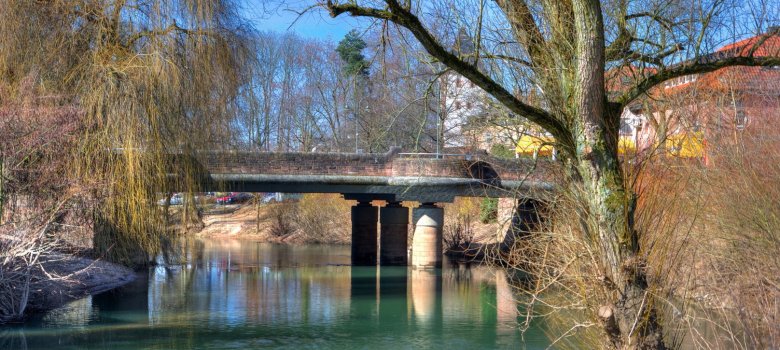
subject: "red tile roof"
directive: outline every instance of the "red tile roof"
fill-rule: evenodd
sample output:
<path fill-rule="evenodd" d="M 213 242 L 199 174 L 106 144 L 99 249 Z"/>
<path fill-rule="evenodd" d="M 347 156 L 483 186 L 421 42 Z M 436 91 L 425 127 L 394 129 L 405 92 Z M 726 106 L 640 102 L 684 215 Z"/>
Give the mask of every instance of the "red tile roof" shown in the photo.
<path fill-rule="evenodd" d="M 765 67 L 731 66 L 707 73 L 697 74 L 688 79 L 682 77 L 668 81 L 655 87 L 648 92 L 652 95 L 681 95 L 690 92 L 694 89 L 716 92 L 732 89 L 735 91 L 756 94 L 768 94 L 774 96 L 780 96 L 780 67 Z M 724 56 L 741 55 L 749 55 L 752 49 L 755 57 L 780 56 L 780 33 L 767 37 L 763 34 L 727 45 L 699 59 L 717 59 Z M 611 93 L 620 93 L 631 87 L 638 80 L 656 72 L 655 69 L 647 68 L 643 69 L 633 66 L 628 66 L 606 71 L 606 90 Z"/>
<path fill-rule="evenodd" d="M 764 34 L 752 37 L 723 47 L 717 50 L 716 52 L 729 52 L 736 55 L 745 56 L 749 55 L 751 50 L 755 49 L 754 56 L 757 57 L 776 56 L 780 55 L 780 34 L 775 34 L 767 37 L 768 34 Z M 764 39 L 763 43 L 759 42 Z"/>
<path fill-rule="evenodd" d="M 705 74 L 700 79 L 699 86 L 710 89 L 717 90 L 731 89 L 746 92 L 764 92 L 780 96 L 780 67 L 755 67 L 733 66 Z M 752 49 L 754 57 L 780 56 L 780 35 L 773 35 L 769 37 L 759 35 L 723 47 L 716 52 L 724 52 L 735 55 L 749 55 Z"/>
<path fill-rule="evenodd" d="M 690 89 L 708 90 L 714 92 L 728 90 L 751 93 L 767 93 L 771 95 L 780 95 L 780 67 L 731 66 L 707 73 L 697 75 L 696 79 L 691 82 L 677 85 L 665 89 L 665 94 L 676 94 L 685 92 Z M 754 57 L 780 56 L 780 35 L 773 35 L 769 37 L 759 35 L 722 47 L 710 56 L 748 56 L 753 49 Z"/>
<path fill-rule="evenodd" d="M 704 75 L 699 79 L 698 86 L 704 88 L 715 90 L 723 90 L 732 89 L 736 91 L 759 93 L 757 92 L 764 92 L 776 95 L 780 95 L 780 67 L 744 67 L 738 66 L 724 68 Z"/>

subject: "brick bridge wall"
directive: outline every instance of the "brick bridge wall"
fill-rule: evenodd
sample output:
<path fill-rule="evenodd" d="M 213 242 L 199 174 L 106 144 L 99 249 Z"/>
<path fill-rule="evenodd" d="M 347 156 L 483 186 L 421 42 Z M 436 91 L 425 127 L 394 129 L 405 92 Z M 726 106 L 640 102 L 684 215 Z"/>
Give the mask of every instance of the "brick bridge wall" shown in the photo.
<path fill-rule="evenodd" d="M 272 175 L 350 175 L 373 176 L 390 176 L 391 162 L 397 151 L 393 150 L 384 154 L 352 154 L 330 153 L 278 153 L 238 152 L 210 153 L 199 155 L 199 162 L 211 173 L 267 174 Z"/>
<path fill-rule="evenodd" d="M 213 152 L 199 154 L 197 161 L 210 173 L 258 174 L 271 175 L 328 175 L 446 177 L 477 178 L 497 178 L 503 180 L 532 180 L 541 181 L 547 178 L 552 164 L 542 159 L 537 162 L 526 159 L 511 160 L 495 158 L 488 155 L 479 155 L 466 158 L 462 156 L 439 158 L 413 157 L 401 156 L 398 149 L 393 149 L 383 154 L 308 153 L 225 152 Z"/>
<path fill-rule="evenodd" d="M 541 160 L 537 162 L 525 159 L 510 160 L 497 158 L 489 156 L 476 156 L 469 159 L 459 158 L 445 158 L 441 159 L 429 158 L 397 158 L 392 161 L 392 176 L 399 176 L 455 177 L 489 179 L 512 180 L 531 180 L 542 181 L 548 179 L 549 169 L 552 165 L 547 161 Z"/>

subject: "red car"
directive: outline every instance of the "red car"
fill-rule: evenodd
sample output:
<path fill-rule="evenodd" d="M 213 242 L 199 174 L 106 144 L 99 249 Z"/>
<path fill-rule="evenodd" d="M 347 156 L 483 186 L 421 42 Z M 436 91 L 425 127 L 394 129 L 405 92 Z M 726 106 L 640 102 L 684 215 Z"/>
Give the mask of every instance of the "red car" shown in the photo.
<path fill-rule="evenodd" d="M 232 192 L 228 194 L 228 195 L 216 198 L 216 204 L 220 205 L 223 204 L 228 204 L 232 202 L 232 197 L 235 195 Z"/>
<path fill-rule="evenodd" d="M 231 192 L 226 196 L 216 198 L 216 204 L 224 204 L 243 203 L 254 197 L 250 194 L 246 193 L 241 193 Z"/>

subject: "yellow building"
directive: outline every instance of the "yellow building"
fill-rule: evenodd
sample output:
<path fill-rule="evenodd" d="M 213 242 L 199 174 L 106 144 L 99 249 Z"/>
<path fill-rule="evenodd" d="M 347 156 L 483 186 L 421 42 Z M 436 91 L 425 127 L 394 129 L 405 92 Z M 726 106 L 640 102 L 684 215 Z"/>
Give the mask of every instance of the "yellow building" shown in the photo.
<path fill-rule="evenodd" d="M 516 156 L 551 156 L 554 150 L 553 144 L 554 142 L 554 138 L 550 136 L 542 136 L 522 135 L 518 141 L 515 150 Z"/>
<path fill-rule="evenodd" d="M 666 148 L 669 155 L 682 158 L 700 158 L 704 156 L 704 138 L 703 134 L 700 130 L 699 132 L 689 132 L 674 134 L 667 137 L 666 142 Z"/>
<path fill-rule="evenodd" d="M 692 133 L 681 133 L 670 135 L 666 140 L 666 146 L 669 155 L 682 158 L 701 158 L 704 154 L 703 132 L 694 132 Z M 554 138 L 550 136 L 544 136 L 522 135 L 516 145 L 515 152 L 518 157 L 531 156 L 531 157 L 542 156 L 551 156 L 554 151 Z M 619 138 L 618 153 L 622 155 L 629 154 L 633 154 L 637 152 L 637 147 L 634 139 L 629 136 L 622 136 Z"/>
<path fill-rule="evenodd" d="M 550 136 L 539 136 L 523 135 L 518 141 L 515 152 L 518 157 L 523 156 L 551 156 L 554 151 L 554 138 Z M 619 144 L 619 154 L 632 153 L 636 151 L 636 145 L 634 141 L 631 137 L 620 137 Z"/>

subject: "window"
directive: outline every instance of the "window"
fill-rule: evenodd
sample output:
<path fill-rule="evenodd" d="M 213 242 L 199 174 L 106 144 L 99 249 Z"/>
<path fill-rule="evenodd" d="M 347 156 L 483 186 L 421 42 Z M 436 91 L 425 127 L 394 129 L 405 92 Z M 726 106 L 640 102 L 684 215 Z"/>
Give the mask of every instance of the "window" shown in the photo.
<path fill-rule="evenodd" d="M 627 136 L 631 135 L 633 130 L 632 125 L 631 125 L 629 120 L 625 118 L 622 118 L 620 122 L 620 126 L 619 133 L 622 136 Z"/>
<path fill-rule="evenodd" d="M 697 80 L 698 76 L 697 74 L 693 74 L 691 75 L 687 75 L 666 81 L 664 84 L 665 88 L 669 88 L 679 86 L 685 84 L 694 82 Z"/>
<path fill-rule="evenodd" d="M 735 116 L 735 125 L 738 130 L 743 130 L 747 124 L 749 118 L 745 115 L 744 111 L 738 111 L 736 115 Z"/>

